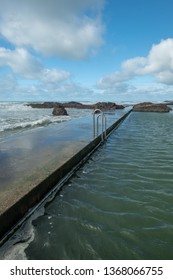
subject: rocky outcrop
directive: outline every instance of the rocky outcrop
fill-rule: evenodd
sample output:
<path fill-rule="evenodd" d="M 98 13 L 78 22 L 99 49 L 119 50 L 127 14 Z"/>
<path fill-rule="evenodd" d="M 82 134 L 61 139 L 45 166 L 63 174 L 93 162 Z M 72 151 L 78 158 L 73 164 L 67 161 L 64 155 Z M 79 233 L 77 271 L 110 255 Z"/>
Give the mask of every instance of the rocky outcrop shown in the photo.
<path fill-rule="evenodd" d="M 100 109 L 104 111 L 106 111 L 118 109 L 124 109 L 124 106 L 122 105 L 117 105 L 116 103 L 110 102 L 99 102 L 95 104 L 83 104 L 78 102 L 72 101 L 70 102 L 61 103 L 59 102 L 53 102 L 35 103 L 29 103 L 28 106 L 30 106 L 33 108 L 55 108 L 60 106 L 61 105 L 66 108 L 86 109 Z"/>
<path fill-rule="evenodd" d="M 62 116 L 63 115 L 68 116 L 68 114 L 65 108 L 61 105 L 57 106 L 53 109 L 52 115 L 53 114 L 55 116 Z"/>
<path fill-rule="evenodd" d="M 69 108 L 84 109 L 93 109 L 93 105 L 91 104 L 83 104 L 79 102 L 71 101 L 72 102 L 68 102 L 62 103 L 65 108 Z"/>
<path fill-rule="evenodd" d="M 99 109 L 103 111 L 107 111 L 119 109 L 124 109 L 124 106 L 122 105 L 117 105 L 116 103 L 112 102 L 99 102 L 95 104 L 94 105 L 94 109 Z"/>
<path fill-rule="evenodd" d="M 144 102 L 142 103 L 141 103 L 134 105 L 133 110 L 135 112 L 168 112 L 173 109 L 170 108 L 170 107 L 165 104 L 161 103 L 154 103 L 148 102 Z"/>
<path fill-rule="evenodd" d="M 33 108 L 55 108 L 61 106 L 59 105 L 63 105 L 59 102 L 44 102 L 42 103 L 31 103 L 27 104 L 27 106 L 31 106 Z"/>
<path fill-rule="evenodd" d="M 84 104 L 77 102 L 72 101 L 72 102 L 63 103 L 63 105 L 65 108 L 69 108 L 84 109 L 99 109 L 105 111 L 113 110 L 118 109 L 124 109 L 124 106 L 122 105 L 117 105 L 116 103 L 110 102 L 100 102 L 93 104 Z"/>

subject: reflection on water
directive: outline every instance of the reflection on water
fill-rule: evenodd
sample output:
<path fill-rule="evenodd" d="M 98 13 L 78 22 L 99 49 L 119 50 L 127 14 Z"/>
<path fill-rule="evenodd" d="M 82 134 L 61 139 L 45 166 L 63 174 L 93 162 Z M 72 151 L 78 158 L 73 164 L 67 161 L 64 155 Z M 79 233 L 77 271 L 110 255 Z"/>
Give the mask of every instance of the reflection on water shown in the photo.
<path fill-rule="evenodd" d="M 172 201 L 173 189 L 173 131 L 172 127 L 173 119 L 173 114 L 141 113 L 132 113 L 121 126 L 110 136 L 108 140 L 76 174 L 57 196 L 46 206 L 44 214 L 33 221 L 34 231 L 34 237 L 25 251 L 27 259 L 173 259 L 173 206 Z"/>

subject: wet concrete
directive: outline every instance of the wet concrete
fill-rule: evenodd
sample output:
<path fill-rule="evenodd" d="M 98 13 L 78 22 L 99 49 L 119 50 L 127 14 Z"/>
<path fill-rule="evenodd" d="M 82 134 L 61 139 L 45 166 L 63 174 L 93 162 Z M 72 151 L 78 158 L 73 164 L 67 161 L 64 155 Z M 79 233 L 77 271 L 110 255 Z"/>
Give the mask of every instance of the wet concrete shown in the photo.
<path fill-rule="evenodd" d="M 35 129 L 11 136 L 7 139 L 1 140 L 0 145 L 0 238 L 32 207 L 42 199 L 51 189 L 60 180 L 75 166 L 100 143 L 100 139 L 93 140 L 92 116 L 89 117 L 66 122 L 61 124 L 53 125 L 47 127 Z M 109 127 L 128 111 L 121 110 L 116 114 L 111 114 L 107 115 L 107 127 Z"/>

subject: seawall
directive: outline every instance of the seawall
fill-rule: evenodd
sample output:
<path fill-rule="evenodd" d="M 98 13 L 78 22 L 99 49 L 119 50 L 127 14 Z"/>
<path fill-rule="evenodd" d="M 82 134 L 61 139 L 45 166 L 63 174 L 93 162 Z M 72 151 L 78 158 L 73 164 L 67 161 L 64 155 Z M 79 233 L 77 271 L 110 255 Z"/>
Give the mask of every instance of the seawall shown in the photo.
<path fill-rule="evenodd" d="M 34 207 L 53 191 L 56 185 L 56 191 L 62 187 L 63 185 L 74 173 L 89 157 L 102 143 L 101 140 L 101 135 L 100 135 L 94 139 L 91 139 L 91 134 L 86 141 L 80 139 L 73 143 L 74 145 L 73 151 L 63 156 L 63 160 L 59 161 L 53 161 L 50 169 L 46 167 L 46 172 L 37 176 L 37 173 L 27 177 L 27 182 L 25 185 L 25 177 L 23 181 L 19 181 L 16 185 L 9 188 L 2 199 L 6 199 L 6 203 L 4 202 L 4 207 L 1 207 L 0 218 L 0 235 L 1 243 L 3 243 L 8 236 L 13 231 L 19 226 L 20 222 L 28 216 L 32 214 Z M 106 131 L 107 137 L 115 129 L 119 126 L 124 119 L 129 115 L 131 111 L 125 113 L 108 127 Z M 62 151 L 62 142 L 60 148 Z M 54 156 L 58 158 L 58 154 Z"/>

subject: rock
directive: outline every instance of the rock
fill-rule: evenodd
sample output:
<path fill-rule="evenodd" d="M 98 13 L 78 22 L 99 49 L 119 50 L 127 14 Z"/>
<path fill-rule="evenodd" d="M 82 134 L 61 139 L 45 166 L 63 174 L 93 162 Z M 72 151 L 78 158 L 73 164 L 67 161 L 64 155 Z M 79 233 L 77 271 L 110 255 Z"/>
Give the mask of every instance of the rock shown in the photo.
<path fill-rule="evenodd" d="M 116 104 L 116 109 L 124 109 L 125 107 L 125 106 L 120 104 Z"/>
<path fill-rule="evenodd" d="M 133 106 L 133 111 L 136 112 L 168 112 L 172 109 L 165 104 L 161 103 L 156 103 L 146 102 L 142 102 L 144 103 L 140 103 Z"/>
<path fill-rule="evenodd" d="M 94 108 L 92 104 L 83 104 L 78 102 L 72 101 L 70 102 L 68 102 L 62 103 L 65 108 L 69 108 L 84 109 L 93 109 Z"/>
<path fill-rule="evenodd" d="M 168 104 L 166 105 L 173 105 L 173 101 L 168 101 L 164 103 Z"/>
<path fill-rule="evenodd" d="M 77 102 L 72 101 L 72 102 L 63 103 L 63 105 L 65 108 L 69 108 L 86 109 L 98 109 L 106 111 L 107 110 L 123 109 L 126 108 L 122 105 L 117 105 L 116 103 L 110 102 L 99 102 L 95 104 L 84 104 Z"/>
<path fill-rule="evenodd" d="M 53 109 L 52 114 L 55 116 L 62 116 L 63 115 L 68 116 L 68 114 L 65 108 L 61 105 L 60 105 L 58 106 L 57 106 Z"/>
<path fill-rule="evenodd" d="M 94 105 L 94 109 L 99 109 L 103 111 L 107 111 L 119 109 L 122 109 L 126 108 L 122 105 L 117 105 L 116 103 L 112 102 L 99 102 Z"/>
<path fill-rule="evenodd" d="M 31 106 L 33 108 L 53 108 L 60 107 L 58 106 L 62 104 L 58 102 L 44 102 L 42 103 L 31 103 L 27 104 L 27 106 Z"/>
<path fill-rule="evenodd" d="M 33 108 L 59 108 L 60 105 L 64 107 L 64 108 L 68 108 L 85 109 L 99 109 L 105 111 L 113 110 L 118 109 L 122 109 L 126 108 L 122 105 L 117 105 L 116 103 L 110 102 L 99 102 L 95 104 L 83 104 L 78 102 L 72 101 L 70 102 L 61 103 L 59 102 L 51 102 L 35 103 L 31 103 L 27 104 L 27 106 L 31 106 Z"/>

